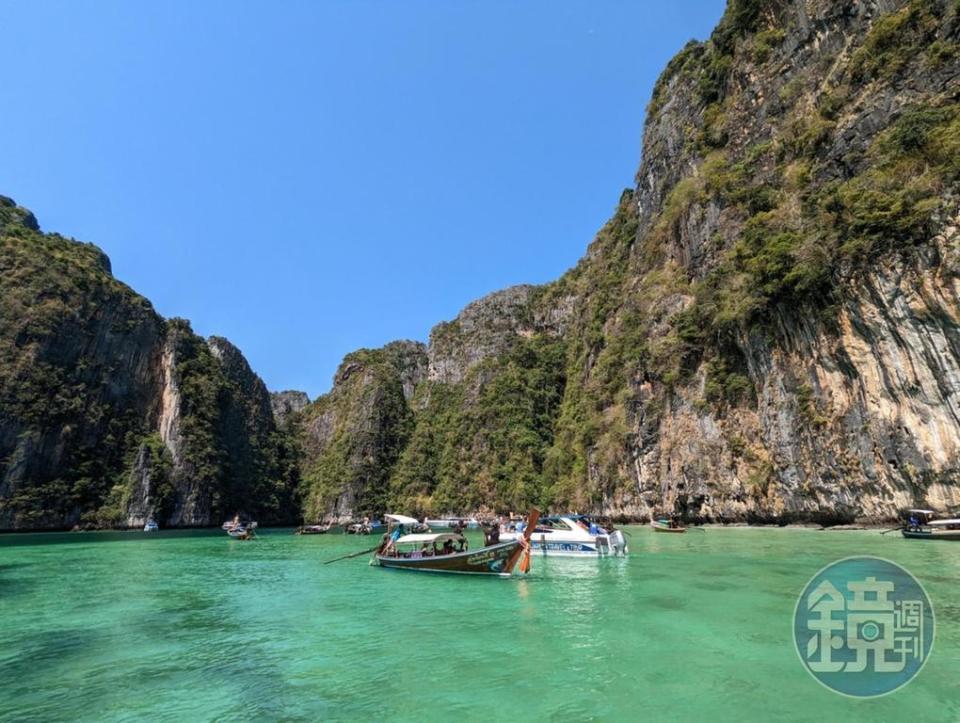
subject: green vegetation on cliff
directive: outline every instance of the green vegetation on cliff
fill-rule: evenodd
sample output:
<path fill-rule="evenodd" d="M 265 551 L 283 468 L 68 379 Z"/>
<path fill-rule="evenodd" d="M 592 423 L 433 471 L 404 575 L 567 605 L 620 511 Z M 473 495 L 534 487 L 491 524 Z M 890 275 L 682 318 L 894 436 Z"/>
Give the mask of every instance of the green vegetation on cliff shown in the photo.
<path fill-rule="evenodd" d="M 105 527 L 126 525 L 131 516 L 154 515 L 162 523 L 207 524 L 240 508 L 269 521 L 294 521 L 298 515 L 299 444 L 290 432 L 275 430 L 267 391 L 236 349 L 224 340 L 198 338 L 184 320 L 163 321 L 146 300 L 112 277 L 108 257 L 94 246 L 40 231 L 32 214 L 0 196 L 0 529 L 81 526 Z M 162 356 L 167 345 L 171 346 L 178 403 L 177 456 L 167 450 L 156 429 L 163 391 Z"/>
<path fill-rule="evenodd" d="M 655 88 L 648 112 L 643 167 L 581 262 L 560 280 L 525 294 L 491 295 L 433 331 L 429 352 L 430 374 L 406 400 L 401 427 L 386 457 L 373 454 L 377 485 L 389 478 L 386 506 L 417 513 L 479 509 L 518 510 L 531 503 L 554 508 L 649 509 L 660 500 L 680 510 L 718 502 L 739 515 L 780 516 L 785 504 L 814 509 L 821 499 L 842 499 L 836 479 L 858 479 L 870 500 L 879 476 L 888 505 L 894 490 L 915 488 L 906 465 L 877 469 L 861 450 L 881 445 L 886 420 L 868 405 L 851 412 L 832 411 L 817 383 L 839 366 L 855 385 L 856 371 L 844 349 L 821 370 L 786 365 L 787 356 L 802 342 L 835 346 L 841 317 L 881 267 L 913 268 L 931 256 L 931 241 L 956 213 L 960 127 L 956 79 L 960 5 L 944 0 L 901 0 L 886 15 L 861 6 L 779 0 L 730 0 L 723 18 L 707 43 L 691 42 L 671 61 Z M 342 501 L 358 471 L 355 451 L 342 431 L 327 484 Z M 316 402 L 341 431 L 358 422 L 348 404 L 334 404 L 342 383 L 338 380 L 329 399 Z M 315 435 L 306 457 L 330 461 L 328 437 Z M 953 335 L 946 311 L 933 333 Z M 764 377 L 779 365 L 783 378 L 772 388 Z M 781 430 L 793 421 L 800 427 L 788 444 Z M 377 498 L 364 486 L 374 477 L 360 473 L 365 501 Z M 923 441 L 903 439 L 900 450 Z"/>

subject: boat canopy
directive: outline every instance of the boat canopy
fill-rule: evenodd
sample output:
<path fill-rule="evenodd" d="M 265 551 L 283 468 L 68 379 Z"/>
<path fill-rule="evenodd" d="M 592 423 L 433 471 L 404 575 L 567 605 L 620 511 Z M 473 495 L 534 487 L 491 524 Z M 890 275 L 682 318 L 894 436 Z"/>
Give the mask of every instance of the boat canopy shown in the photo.
<path fill-rule="evenodd" d="M 385 517 L 390 520 L 398 523 L 404 525 L 410 525 L 415 526 L 420 524 L 420 522 L 414 518 L 408 516 L 391 514 L 386 514 Z"/>
<path fill-rule="evenodd" d="M 928 523 L 930 527 L 937 526 L 960 526 L 960 518 L 956 518 L 950 519 L 935 520 Z"/>
<path fill-rule="evenodd" d="M 455 542 L 465 539 L 462 535 L 454 533 L 435 533 L 431 534 L 416 534 L 404 535 L 397 540 L 395 544 L 422 544 L 427 543 L 442 542 L 447 540 L 451 540 Z"/>
<path fill-rule="evenodd" d="M 910 513 L 914 513 L 928 515 L 932 515 L 936 514 L 933 510 L 917 509 L 907 509 L 906 512 Z"/>

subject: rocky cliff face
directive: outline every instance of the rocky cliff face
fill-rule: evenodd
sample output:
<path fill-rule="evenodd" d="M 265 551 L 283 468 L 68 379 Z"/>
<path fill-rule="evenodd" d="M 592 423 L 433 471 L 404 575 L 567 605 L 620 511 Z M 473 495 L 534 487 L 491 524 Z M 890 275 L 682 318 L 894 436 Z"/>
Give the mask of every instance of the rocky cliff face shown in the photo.
<path fill-rule="evenodd" d="M 398 342 L 347 356 L 329 393 L 311 403 L 292 393 L 271 398 L 237 349 L 221 338 L 201 339 L 181 320 L 162 320 L 144 299 L 113 278 L 107 257 L 95 247 L 41 232 L 33 215 L 0 196 L 0 529 L 138 525 L 151 515 L 170 525 L 203 525 L 242 509 L 266 522 L 290 521 L 299 509 L 309 521 L 381 513 L 388 507 L 413 513 L 524 509 L 527 505 L 635 516 L 674 511 L 699 520 L 885 520 L 910 503 L 943 510 L 960 503 L 960 246 L 960 5 L 951 0 L 733 0 L 708 41 L 690 43 L 671 61 L 653 92 L 638 175 L 577 266 L 551 285 L 514 287 L 479 300 L 433 330 L 429 344 Z"/>
<path fill-rule="evenodd" d="M 357 351 L 347 357 L 337 371 L 333 390 L 302 411 L 302 428 L 307 461 L 304 467 L 304 518 L 310 522 L 326 519 L 348 520 L 363 514 L 382 513 L 387 501 L 387 486 L 390 472 L 400 453 L 407 443 L 412 423 L 411 399 L 414 389 L 427 375 L 427 358 L 424 345 L 416 342 L 394 342 L 380 349 Z"/>
<path fill-rule="evenodd" d="M 310 400 L 307 394 L 301 391 L 287 390 L 288 391 L 274 392 L 270 393 L 270 398 L 271 406 L 275 422 L 278 427 L 284 427 L 292 416 L 296 415 L 309 405 Z"/>
<path fill-rule="evenodd" d="M 427 374 L 404 397 L 412 402 L 398 419 L 340 405 L 339 425 L 359 423 L 373 436 L 396 434 L 388 456 L 367 445 L 361 457 L 338 456 L 366 497 L 411 511 L 514 509 L 529 504 L 638 516 L 670 510 L 701 519 L 809 520 L 888 519 L 903 505 L 959 506 L 957 389 L 958 369 L 957 223 L 960 138 L 958 4 L 944 0 L 733 0 L 709 41 L 689 44 L 668 66 L 651 99 L 638 178 L 576 268 L 552 285 L 510 289 L 469 305 L 457 319 L 434 328 L 427 353 Z M 331 450 L 330 424 L 309 430 L 311 461 Z M 360 471 L 359 459 L 379 470 L 376 480 Z M 347 394 L 339 374 L 330 399 Z"/>
<path fill-rule="evenodd" d="M 268 392 L 237 349 L 220 337 L 204 341 L 182 320 L 163 321 L 145 300 L 112 277 L 108 258 L 94 246 L 40 232 L 33 214 L 0 197 L 0 530 L 87 527 L 139 526 L 152 516 L 164 525 L 208 525 L 239 509 L 260 515 L 264 521 L 292 521 L 297 518 L 295 449 L 275 429 Z"/>

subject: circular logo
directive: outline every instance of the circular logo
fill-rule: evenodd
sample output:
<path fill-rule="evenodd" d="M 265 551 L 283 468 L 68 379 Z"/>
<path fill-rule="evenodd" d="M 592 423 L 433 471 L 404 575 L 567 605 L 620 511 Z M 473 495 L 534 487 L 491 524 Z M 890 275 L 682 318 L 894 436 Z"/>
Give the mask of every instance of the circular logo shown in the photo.
<path fill-rule="evenodd" d="M 807 670 L 823 685 L 841 694 L 854 697 L 875 697 L 888 694 L 904 686 L 920 672 L 929 656 L 934 642 L 935 617 L 933 607 L 922 585 L 903 567 L 884 559 L 864 556 L 842 559 L 824 568 L 811 579 L 799 597 L 795 608 L 793 630 L 797 653 Z"/>

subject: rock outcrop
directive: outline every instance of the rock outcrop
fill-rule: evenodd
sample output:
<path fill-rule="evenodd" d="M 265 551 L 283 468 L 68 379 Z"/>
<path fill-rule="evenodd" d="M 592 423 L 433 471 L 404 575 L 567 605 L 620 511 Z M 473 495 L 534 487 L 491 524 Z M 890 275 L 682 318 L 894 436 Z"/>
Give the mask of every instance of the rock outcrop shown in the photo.
<path fill-rule="evenodd" d="M 346 356 L 330 392 L 311 403 L 296 392 L 271 396 L 237 349 L 221 338 L 200 339 L 184 320 L 162 320 L 144 299 L 113 278 L 107 256 L 92 246 L 42 232 L 32 214 L 0 196 L 0 529 L 138 525 L 150 515 L 169 525 L 206 525 L 241 509 L 269 521 L 345 519 L 395 508 L 411 513 L 521 510 L 529 505 L 638 517 L 668 511 L 703 520 L 811 521 L 888 520 L 908 504 L 948 510 L 960 501 L 960 4 L 945 0 L 733 0 L 708 41 L 690 43 L 672 60 L 654 89 L 644 130 L 643 158 L 635 181 L 576 267 L 552 284 L 509 288 L 481 299 L 432 331 L 429 344 L 397 342 Z"/>
<path fill-rule="evenodd" d="M 279 392 L 270 392 L 270 399 L 272 411 L 275 422 L 278 427 L 284 427 L 291 416 L 296 415 L 309 405 L 310 401 L 308 396 L 305 392 L 293 390 L 288 390 Z"/>
<path fill-rule="evenodd" d="M 376 500 L 411 511 L 516 509 L 530 503 L 628 516 L 670 511 L 705 520 L 890 520 L 904 505 L 921 504 L 941 510 L 960 504 L 957 390 L 960 368 L 957 223 L 960 139 L 960 7 L 944 0 L 733 0 L 709 41 L 691 43 L 671 62 L 655 88 L 644 132 L 643 159 L 635 182 L 576 268 L 551 285 L 508 289 L 475 302 L 431 333 L 426 376 L 404 397 L 413 404 L 397 418 L 340 405 L 337 425 L 359 424 L 373 436 L 393 435 L 403 450 L 374 456 L 377 479 L 359 471 L 371 456 L 341 457 L 349 489 L 364 489 L 364 511 L 376 511 Z M 331 449 L 330 423 L 307 429 L 309 461 Z M 318 410 L 347 393 L 342 372 Z"/>
<path fill-rule="evenodd" d="M 240 509 L 260 516 L 262 520 L 293 522 L 300 516 L 295 496 L 297 465 L 288 458 L 296 451 L 276 429 L 267 390 L 236 348 L 222 338 L 199 339 L 184 320 L 164 321 L 146 300 L 113 278 L 107 256 L 96 247 L 40 231 L 33 214 L 0 197 L 0 530 L 139 526 L 152 517 L 165 526 L 204 526 Z"/>

